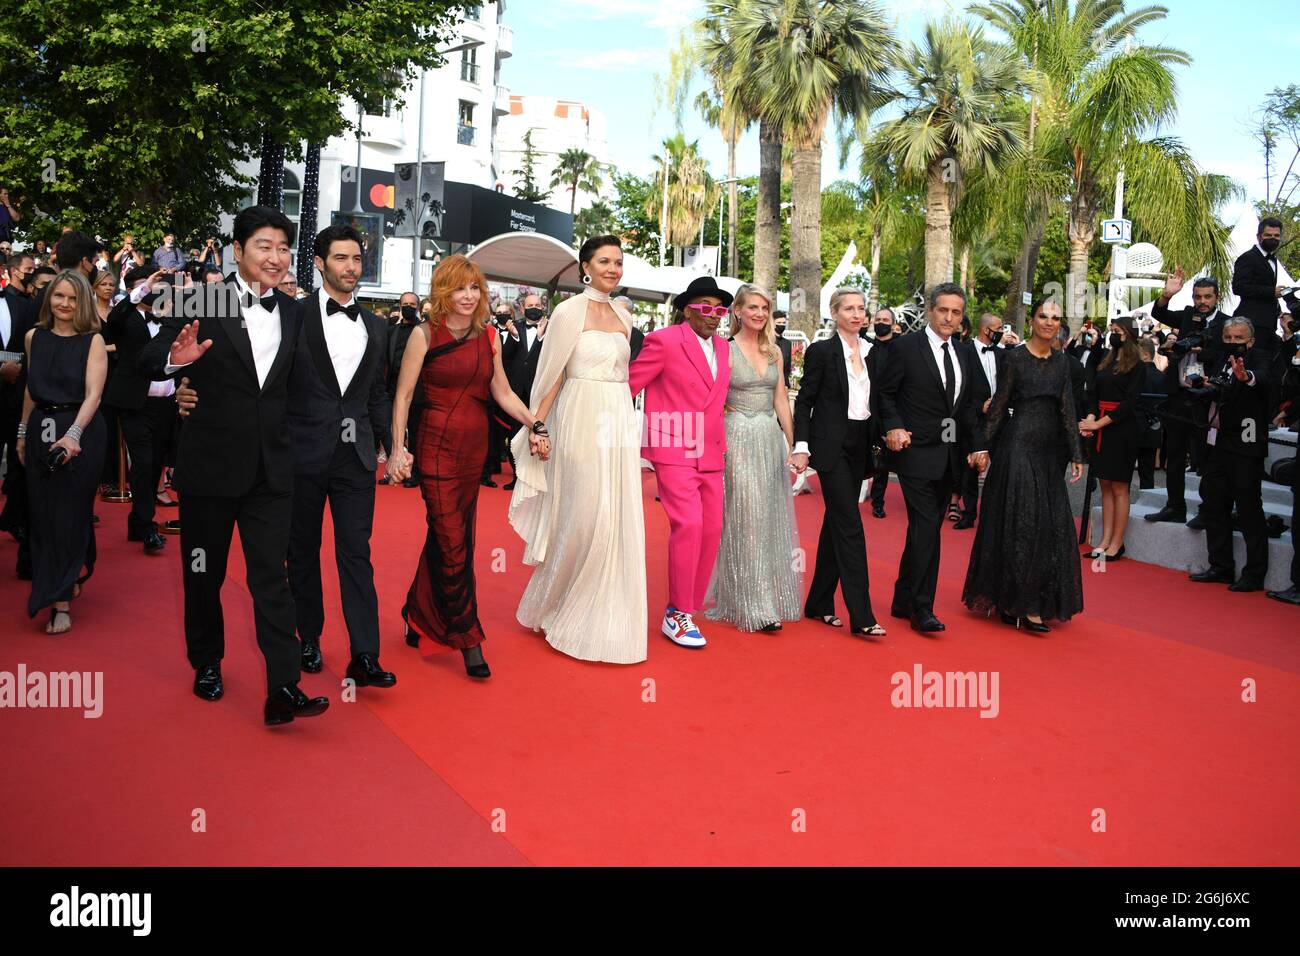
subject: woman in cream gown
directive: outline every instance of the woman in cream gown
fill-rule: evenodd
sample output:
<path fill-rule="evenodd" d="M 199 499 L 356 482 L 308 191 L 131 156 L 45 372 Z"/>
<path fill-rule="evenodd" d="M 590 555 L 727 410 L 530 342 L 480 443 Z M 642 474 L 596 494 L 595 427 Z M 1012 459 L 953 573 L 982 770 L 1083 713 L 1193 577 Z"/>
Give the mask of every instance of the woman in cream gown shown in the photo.
<path fill-rule="evenodd" d="M 580 268 L 590 281 L 583 293 L 557 306 L 550 318 L 539 359 L 530 405 L 549 432 L 552 452 L 546 462 L 527 454 L 527 434 L 521 431 L 512 442 L 519 467 L 509 513 L 511 524 L 525 541 L 524 562 L 536 566 L 516 614 L 522 625 L 542 630 L 551 646 L 577 659 L 627 664 L 644 661 L 647 653 L 647 606 L 639 424 L 628 388 L 631 316 L 608 298 L 622 276 L 622 251 L 615 237 L 589 239 L 580 252 Z"/>

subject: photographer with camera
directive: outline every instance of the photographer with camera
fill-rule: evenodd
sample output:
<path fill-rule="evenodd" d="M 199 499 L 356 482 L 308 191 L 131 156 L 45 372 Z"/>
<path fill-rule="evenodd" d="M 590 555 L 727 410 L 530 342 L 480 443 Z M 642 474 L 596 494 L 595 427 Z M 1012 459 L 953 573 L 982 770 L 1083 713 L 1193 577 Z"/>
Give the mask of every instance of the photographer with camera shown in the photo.
<path fill-rule="evenodd" d="M 1219 312 L 1220 296 L 1217 280 L 1206 277 L 1195 279 L 1192 290 L 1193 305 L 1172 313 L 1168 307 L 1169 302 L 1185 285 L 1185 272 L 1179 267 L 1167 279 L 1161 295 L 1153 305 L 1151 315 L 1155 321 L 1173 330 L 1160 350 L 1168 359 L 1163 390 L 1168 394 L 1162 417 L 1165 431 L 1167 503 L 1161 510 L 1145 516 L 1145 520 L 1153 522 L 1186 522 L 1185 475 L 1189 458 L 1194 468 L 1199 468 L 1205 456 L 1206 404 L 1193 396 L 1192 391 L 1204 385 L 1206 372 L 1221 356 L 1222 327 L 1226 317 Z M 1204 527 L 1200 515 L 1193 519 L 1193 527 Z"/>
<path fill-rule="evenodd" d="M 1209 450 L 1201 481 L 1202 512 L 1206 527 L 1209 569 L 1189 575 L 1197 583 L 1229 583 L 1229 590 L 1240 592 L 1262 590 L 1267 570 L 1268 538 L 1262 500 L 1263 468 L 1267 453 L 1269 416 L 1269 374 L 1271 355 L 1255 347 L 1254 326 L 1248 318 L 1234 317 L 1224 322 L 1222 334 L 1223 349 L 1209 368 L 1204 387 L 1193 389 L 1191 394 L 1208 403 Z M 1234 501 L 1246 544 L 1246 562 L 1240 577 L 1235 577 L 1232 514 Z"/>

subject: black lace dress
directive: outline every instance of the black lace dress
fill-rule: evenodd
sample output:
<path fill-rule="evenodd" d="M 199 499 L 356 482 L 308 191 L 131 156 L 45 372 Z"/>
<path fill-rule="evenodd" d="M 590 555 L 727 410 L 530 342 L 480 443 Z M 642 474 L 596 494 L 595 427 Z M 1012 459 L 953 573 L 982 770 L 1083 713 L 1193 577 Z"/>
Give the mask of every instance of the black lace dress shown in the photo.
<path fill-rule="evenodd" d="M 1082 462 L 1068 363 L 1061 352 L 1040 360 L 1022 345 L 1008 353 L 987 418 L 986 437 L 997 441 L 985 483 L 979 521 L 962 598 L 969 608 L 986 614 L 996 610 L 1019 617 L 1038 616 L 1045 620 L 1067 620 L 1083 610 L 1082 578 L 1076 528 L 1059 456 L 1060 442 L 1068 442 L 1071 461 Z"/>

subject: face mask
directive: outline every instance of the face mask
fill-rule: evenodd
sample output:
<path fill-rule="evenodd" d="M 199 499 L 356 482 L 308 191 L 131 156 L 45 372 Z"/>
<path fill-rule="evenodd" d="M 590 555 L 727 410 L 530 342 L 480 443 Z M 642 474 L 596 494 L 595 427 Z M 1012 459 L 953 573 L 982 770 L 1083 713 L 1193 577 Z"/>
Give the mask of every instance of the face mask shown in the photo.
<path fill-rule="evenodd" d="M 1090 348 L 1094 343 L 1094 336 L 1091 334 L 1085 334 L 1081 339 L 1082 345 L 1086 348 Z"/>
<path fill-rule="evenodd" d="M 1275 253 L 1280 246 L 1281 242 L 1279 238 L 1268 238 L 1260 240 L 1260 246 L 1266 253 L 1271 254 Z"/>
<path fill-rule="evenodd" d="M 1226 348 L 1227 353 L 1231 356 L 1239 358 L 1243 358 L 1249 350 L 1249 346 L 1244 343 L 1234 343 Z"/>
<path fill-rule="evenodd" d="M 1004 334 L 1004 329 L 999 329 L 989 333 L 989 339 L 991 343 L 995 345 L 999 343 Z"/>
<path fill-rule="evenodd" d="M 1120 332 L 1110 333 L 1109 340 L 1109 344 L 1112 349 L 1119 349 L 1122 345 L 1124 340 Z"/>
<path fill-rule="evenodd" d="M 888 323 L 877 323 L 873 325 L 874 334 L 878 338 L 883 338 L 889 336 L 892 331 L 892 324 Z"/>
<path fill-rule="evenodd" d="M 544 310 L 540 308 L 529 308 L 524 310 L 524 314 L 526 319 L 529 324 L 539 322 L 544 315 Z"/>
<path fill-rule="evenodd" d="M 419 314 L 417 308 L 413 306 L 401 306 L 400 310 L 402 321 L 413 324 L 418 322 L 419 318 Z"/>

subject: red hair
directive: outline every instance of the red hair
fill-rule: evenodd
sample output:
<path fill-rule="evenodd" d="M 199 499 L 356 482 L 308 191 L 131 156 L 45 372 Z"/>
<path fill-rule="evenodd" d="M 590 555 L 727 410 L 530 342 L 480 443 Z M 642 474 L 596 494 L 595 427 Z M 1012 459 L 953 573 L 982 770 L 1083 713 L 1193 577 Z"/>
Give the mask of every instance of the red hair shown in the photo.
<path fill-rule="evenodd" d="M 486 324 L 489 305 L 489 294 L 486 280 L 480 268 L 464 255 L 456 254 L 443 259 L 434 270 L 431 281 L 429 326 L 431 332 L 443 324 L 447 315 L 453 311 L 452 296 L 455 291 L 469 285 L 477 285 L 481 293 L 480 299 L 471 319 L 475 333 L 482 332 Z"/>

